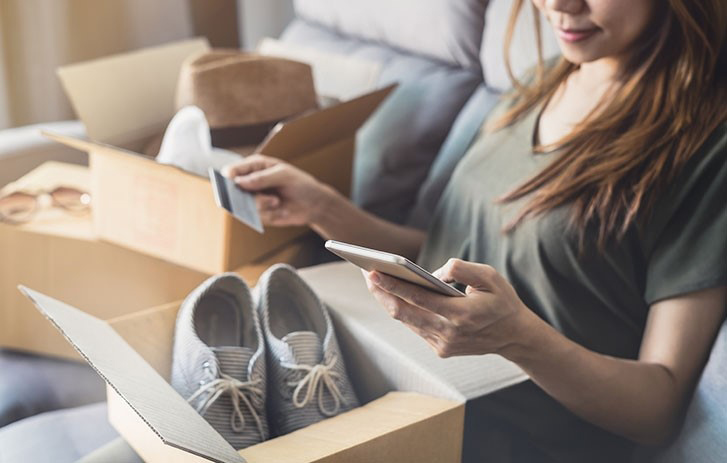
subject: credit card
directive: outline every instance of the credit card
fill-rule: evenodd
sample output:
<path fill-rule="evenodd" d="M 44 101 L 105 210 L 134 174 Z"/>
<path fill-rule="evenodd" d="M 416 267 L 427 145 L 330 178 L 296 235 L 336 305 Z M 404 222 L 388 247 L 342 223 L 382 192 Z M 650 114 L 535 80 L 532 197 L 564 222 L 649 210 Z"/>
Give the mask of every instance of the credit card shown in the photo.
<path fill-rule="evenodd" d="M 228 211 L 237 219 L 262 234 L 264 230 L 262 223 L 255 201 L 254 194 L 241 189 L 230 179 L 224 176 L 218 171 L 213 168 L 209 168 L 209 174 L 216 202 L 218 206 Z"/>

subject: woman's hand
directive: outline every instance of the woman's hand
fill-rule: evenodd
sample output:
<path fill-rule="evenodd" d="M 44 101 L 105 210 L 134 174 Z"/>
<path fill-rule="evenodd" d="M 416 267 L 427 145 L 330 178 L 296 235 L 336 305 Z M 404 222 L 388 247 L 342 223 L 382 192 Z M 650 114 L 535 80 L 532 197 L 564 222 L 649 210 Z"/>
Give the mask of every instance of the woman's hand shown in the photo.
<path fill-rule="evenodd" d="M 382 249 L 408 256 L 416 255 L 424 240 L 424 235 L 422 231 L 390 223 L 358 208 L 346 197 L 330 186 L 320 182 L 307 173 L 281 160 L 259 154 L 254 154 L 237 163 L 228 166 L 222 170 L 223 175 L 234 180 L 241 189 L 254 193 L 257 206 L 263 223 L 267 225 L 280 226 L 306 225 L 323 238 L 349 242 Z"/>
<path fill-rule="evenodd" d="M 259 154 L 254 154 L 237 163 L 226 166 L 222 171 L 223 175 L 234 180 L 237 185 L 244 190 L 255 193 L 257 206 L 264 224 L 276 226 L 311 225 L 324 207 L 327 199 L 333 194 L 333 190 L 317 180 L 309 174 L 281 160 Z"/>
<path fill-rule="evenodd" d="M 520 337 L 526 335 L 528 329 L 527 325 L 536 316 L 525 306 L 509 283 L 490 266 L 467 262 L 457 259 L 451 259 L 433 274 L 447 283 L 455 282 L 467 285 L 465 297 L 453 297 L 441 295 L 418 286 L 377 272 L 364 272 L 369 290 L 394 318 L 398 319 L 427 341 L 441 357 L 495 353 L 503 354 L 507 348 L 516 344 Z"/>

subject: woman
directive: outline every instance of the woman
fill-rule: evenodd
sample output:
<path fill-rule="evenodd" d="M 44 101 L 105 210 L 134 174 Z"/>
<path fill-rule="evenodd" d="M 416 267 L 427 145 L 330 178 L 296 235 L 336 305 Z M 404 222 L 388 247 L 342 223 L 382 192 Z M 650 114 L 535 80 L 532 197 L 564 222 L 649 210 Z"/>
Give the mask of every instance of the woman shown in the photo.
<path fill-rule="evenodd" d="M 241 188 L 255 192 L 264 222 L 271 225 L 308 224 L 322 236 L 403 254 L 437 270 L 439 278 L 467 286 L 465 298 L 447 298 L 373 271 L 365 276 L 371 292 L 390 313 L 424 338 L 442 356 L 497 353 L 520 365 L 532 380 L 473 402 L 466 429 L 481 433 L 482 457 L 492 461 L 625 461 L 634 443 L 657 444 L 674 435 L 724 315 L 727 290 L 727 91 L 725 87 L 727 11 L 725 0 L 532 0 L 556 31 L 563 57 L 547 70 L 542 63 L 524 85 L 516 82 L 517 92 L 499 106 L 484 132 L 457 167 L 442 198 L 428 234 L 386 222 L 361 211 L 331 189 L 283 162 L 257 155 L 227 170 Z M 515 0 L 513 19 L 524 2 Z M 465 448 L 468 458 L 481 450 Z"/>

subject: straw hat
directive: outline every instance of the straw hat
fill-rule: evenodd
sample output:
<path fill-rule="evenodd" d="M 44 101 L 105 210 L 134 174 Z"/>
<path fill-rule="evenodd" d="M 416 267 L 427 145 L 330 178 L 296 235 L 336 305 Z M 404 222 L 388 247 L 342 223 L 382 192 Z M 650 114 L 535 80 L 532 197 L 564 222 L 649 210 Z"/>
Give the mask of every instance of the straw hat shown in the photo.
<path fill-rule="evenodd" d="M 209 125 L 212 145 L 229 149 L 244 155 L 251 153 L 279 121 L 295 116 L 318 107 L 310 65 L 294 61 L 235 50 L 216 49 L 191 56 L 182 65 L 178 81 L 176 97 L 177 110 L 190 106 L 195 106 L 201 109 Z M 160 133 L 146 144 L 144 153 L 153 157 L 159 153 L 164 133 Z"/>
<path fill-rule="evenodd" d="M 214 50 L 189 57 L 183 64 L 179 77 L 176 99 L 177 109 L 190 105 L 198 106 L 205 113 L 211 129 L 218 129 L 273 124 L 292 116 L 297 115 L 317 107 L 317 99 L 310 66 L 296 61 L 233 50 Z"/>

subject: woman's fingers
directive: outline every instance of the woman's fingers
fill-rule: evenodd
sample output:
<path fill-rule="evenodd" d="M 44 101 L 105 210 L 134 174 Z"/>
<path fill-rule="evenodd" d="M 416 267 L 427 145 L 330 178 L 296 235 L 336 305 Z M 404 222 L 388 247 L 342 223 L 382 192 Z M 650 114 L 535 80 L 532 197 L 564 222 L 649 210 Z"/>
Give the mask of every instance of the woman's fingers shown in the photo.
<path fill-rule="evenodd" d="M 278 161 L 270 157 L 258 154 L 254 154 L 247 157 L 242 161 L 225 166 L 221 171 L 223 175 L 231 179 L 235 179 L 237 177 L 247 175 L 253 172 L 266 169 L 273 166 L 278 163 Z"/>
<path fill-rule="evenodd" d="M 257 207 L 260 212 L 273 210 L 279 207 L 281 203 L 281 201 L 279 197 L 275 195 L 262 193 L 255 194 L 255 200 Z"/>
<path fill-rule="evenodd" d="M 423 338 L 438 355 L 442 356 L 443 347 L 446 343 L 441 339 L 438 334 L 418 327 L 407 324 L 404 325 L 409 329 L 422 338 Z"/>
<path fill-rule="evenodd" d="M 285 209 L 273 209 L 271 210 L 266 210 L 260 212 L 261 221 L 266 225 L 277 226 L 283 226 L 290 225 L 290 216 L 289 212 Z"/>
<path fill-rule="evenodd" d="M 440 357 L 447 357 L 452 355 L 452 350 L 446 337 L 454 335 L 457 329 L 449 320 L 429 310 L 412 305 L 406 301 L 390 293 L 378 286 L 370 280 L 369 273 L 364 271 L 369 289 L 382 306 L 387 310 L 392 317 L 400 321 L 411 330 L 425 340 Z"/>
<path fill-rule="evenodd" d="M 448 318 L 459 312 L 459 308 L 455 307 L 453 298 L 449 296 L 444 296 L 411 283 L 377 272 L 370 272 L 369 277 L 371 283 L 379 287 L 385 291 L 405 301 L 411 305 L 442 316 Z"/>
<path fill-rule="evenodd" d="M 258 191 L 285 185 L 289 176 L 284 164 L 276 164 L 261 170 L 257 170 L 248 174 L 234 177 L 235 183 L 242 189 L 250 191 Z"/>
<path fill-rule="evenodd" d="M 402 321 L 427 340 L 441 357 L 499 352 L 508 345 L 510 337 L 509 333 L 513 333 L 522 317 L 516 316 L 527 309 L 509 283 L 490 266 L 453 260 L 441 269 L 440 276 L 452 281 L 468 283 L 467 297 L 451 297 L 438 294 L 405 281 L 376 272 L 364 272 L 371 292 L 393 317 Z"/>
<path fill-rule="evenodd" d="M 375 297 L 386 309 L 392 317 L 412 327 L 431 333 L 438 333 L 445 329 L 444 326 L 447 322 L 447 320 L 433 312 L 413 305 L 407 301 L 383 289 L 368 279 L 369 283 L 369 289 Z"/>
<path fill-rule="evenodd" d="M 495 289 L 501 277 L 493 267 L 485 264 L 480 264 L 464 261 L 460 259 L 449 259 L 446 264 L 434 272 L 435 276 L 449 283 L 460 283 L 468 286 L 468 292 L 472 290 L 491 291 Z"/>

